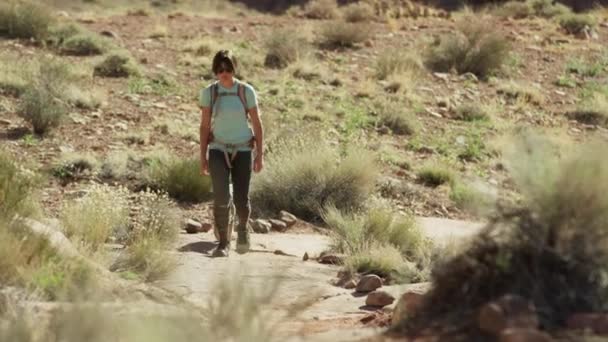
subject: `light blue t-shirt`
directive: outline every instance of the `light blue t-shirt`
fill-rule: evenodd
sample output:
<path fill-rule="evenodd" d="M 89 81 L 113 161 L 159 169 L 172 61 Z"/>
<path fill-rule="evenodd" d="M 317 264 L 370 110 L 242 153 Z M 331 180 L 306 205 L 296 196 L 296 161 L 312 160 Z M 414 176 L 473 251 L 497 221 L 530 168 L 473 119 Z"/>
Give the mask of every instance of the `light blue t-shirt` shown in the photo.
<path fill-rule="evenodd" d="M 217 141 L 229 144 L 242 144 L 250 141 L 253 136 L 252 130 L 242 102 L 238 95 L 233 96 L 218 96 L 212 111 L 211 130 L 216 140 L 208 145 L 210 149 L 226 150 L 224 146 Z M 244 85 L 247 110 L 252 109 L 258 106 L 256 93 L 253 87 L 248 84 L 235 79 L 235 83 L 231 89 L 224 88 L 221 84 L 218 83 L 218 94 L 227 93 L 232 93 L 237 94 L 239 83 Z M 201 108 L 210 107 L 211 103 L 211 85 L 200 90 L 199 103 Z M 239 147 L 238 151 L 251 151 L 251 147 Z"/>

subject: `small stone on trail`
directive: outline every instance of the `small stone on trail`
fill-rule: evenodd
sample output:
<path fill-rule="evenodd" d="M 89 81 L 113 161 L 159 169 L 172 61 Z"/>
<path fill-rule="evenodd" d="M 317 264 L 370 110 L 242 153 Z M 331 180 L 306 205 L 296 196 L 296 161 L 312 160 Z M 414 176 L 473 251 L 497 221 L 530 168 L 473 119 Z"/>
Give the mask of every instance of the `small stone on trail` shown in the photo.
<path fill-rule="evenodd" d="M 259 233 L 264 234 L 269 233 L 270 229 L 271 229 L 271 225 L 268 221 L 261 219 L 257 219 L 251 223 L 252 228 L 255 233 Z"/>
<path fill-rule="evenodd" d="M 423 294 L 416 292 L 409 291 L 403 294 L 399 299 L 393 311 L 393 317 L 392 321 L 394 326 L 403 321 L 406 317 L 411 316 L 421 307 L 423 298 Z"/>
<path fill-rule="evenodd" d="M 366 301 L 366 305 L 370 306 L 383 307 L 387 305 L 389 305 L 393 303 L 395 299 L 392 295 L 385 291 L 374 291 L 368 294 Z"/>
<path fill-rule="evenodd" d="M 271 219 L 269 221 L 273 230 L 281 232 L 284 232 L 287 228 L 287 226 L 285 222 L 279 220 Z"/>
<path fill-rule="evenodd" d="M 203 233 L 209 232 L 212 228 L 213 227 L 211 223 L 205 222 L 204 224 L 203 222 L 200 231 L 201 232 L 205 232 Z"/>
<path fill-rule="evenodd" d="M 352 289 L 356 288 L 357 284 L 355 280 L 353 279 L 352 279 L 345 283 L 343 287 L 346 289 Z"/>
<path fill-rule="evenodd" d="M 294 225 L 297 221 L 297 217 L 294 215 L 286 211 L 281 211 L 280 214 L 280 220 L 284 222 L 288 228 Z"/>
<path fill-rule="evenodd" d="M 309 260 L 309 256 L 307 252 L 305 252 L 303 257 L 303 261 L 307 261 Z"/>
<path fill-rule="evenodd" d="M 383 281 L 382 280 L 379 276 L 375 275 L 367 275 L 362 277 L 357 285 L 356 290 L 358 292 L 370 292 L 375 290 L 379 288 L 383 285 Z"/>
<path fill-rule="evenodd" d="M 185 228 L 187 233 L 192 234 L 198 233 L 198 232 L 202 230 L 202 224 L 192 219 L 189 219 L 185 221 Z"/>

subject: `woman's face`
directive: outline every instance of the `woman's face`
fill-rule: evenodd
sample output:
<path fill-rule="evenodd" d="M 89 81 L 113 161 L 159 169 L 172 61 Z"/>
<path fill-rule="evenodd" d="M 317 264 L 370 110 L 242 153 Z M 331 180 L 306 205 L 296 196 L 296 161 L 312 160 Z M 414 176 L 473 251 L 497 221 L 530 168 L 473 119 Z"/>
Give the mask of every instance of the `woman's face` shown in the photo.
<path fill-rule="evenodd" d="M 229 82 L 232 80 L 234 72 L 230 65 L 225 64 L 221 64 L 218 68 L 217 71 L 216 76 L 218 80 L 225 83 L 225 82 Z"/>

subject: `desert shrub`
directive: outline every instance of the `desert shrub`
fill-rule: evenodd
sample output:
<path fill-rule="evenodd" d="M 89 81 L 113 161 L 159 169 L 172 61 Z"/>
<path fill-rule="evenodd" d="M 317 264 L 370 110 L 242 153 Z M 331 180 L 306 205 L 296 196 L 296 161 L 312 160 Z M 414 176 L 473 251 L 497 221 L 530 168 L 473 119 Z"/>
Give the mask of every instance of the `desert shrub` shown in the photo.
<path fill-rule="evenodd" d="M 461 105 L 456 108 L 456 118 L 460 120 L 467 121 L 485 121 L 489 120 L 489 115 L 485 108 L 484 108 L 479 104 L 469 103 L 471 104 L 465 104 Z"/>
<path fill-rule="evenodd" d="M 80 155 L 76 154 L 67 156 L 59 163 L 53 167 L 51 171 L 52 175 L 60 179 L 66 184 L 77 179 L 93 172 L 94 172 L 97 163 L 94 157 L 87 155 Z"/>
<path fill-rule="evenodd" d="M 507 17 L 511 17 L 516 19 L 520 19 L 529 17 L 533 15 L 533 10 L 529 4 L 525 2 L 517 1 L 510 1 L 505 3 L 499 7 L 494 11 L 497 15 Z"/>
<path fill-rule="evenodd" d="M 388 127 L 394 134 L 403 135 L 411 135 L 416 132 L 420 125 L 414 113 L 403 105 L 393 101 L 388 101 L 385 99 L 384 101 L 376 102 L 373 108 L 377 115 L 378 119 L 378 124 Z"/>
<path fill-rule="evenodd" d="M 365 2 L 357 2 L 348 5 L 343 8 L 343 13 L 344 19 L 348 22 L 353 22 L 351 23 L 360 22 L 365 22 L 373 20 L 375 16 L 375 12 L 373 7 L 369 4 Z"/>
<path fill-rule="evenodd" d="M 94 76 L 107 77 L 112 77 L 116 78 L 133 76 L 140 74 L 135 63 L 131 58 L 122 54 L 111 53 L 102 61 L 94 67 Z"/>
<path fill-rule="evenodd" d="M 143 281 L 154 281 L 160 279 L 169 273 L 175 267 L 175 260 L 166 253 L 176 240 L 179 232 L 180 224 L 176 210 L 166 194 L 158 193 L 147 190 L 130 197 L 131 206 L 139 209 L 132 213 L 130 227 L 126 235 L 118 236 L 119 240 L 125 243 L 127 247 L 123 255 L 112 265 L 111 270 L 119 272 L 132 272 L 138 275 Z"/>
<path fill-rule="evenodd" d="M 462 74 L 469 72 L 481 78 L 486 78 L 501 68 L 509 54 L 511 48 L 506 38 L 494 29 L 491 21 L 484 20 L 472 17 L 468 17 L 459 22 L 457 32 L 442 37 L 436 45 L 430 47 L 427 52 L 425 62 L 428 68 L 434 71 L 445 72 L 453 69 Z"/>
<path fill-rule="evenodd" d="M 586 124 L 608 127 L 608 96 L 601 93 L 596 93 L 588 99 L 583 100 L 583 101 L 576 110 L 567 113 L 568 117 L 579 122 Z"/>
<path fill-rule="evenodd" d="M 7 52 L 0 54 L 0 94 L 17 97 L 21 95 L 26 91 L 27 83 L 26 75 L 32 67 L 32 63 L 29 63 L 20 61 L 20 55 L 13 53 Z"/>
<path fill-rule="evenodd" d="M 436 187 L 448 183 L 452 183 L 454 180 L 454 176 L 452 172 L 444 167 L 436 164 L 430 164 L 425 166 L 417 172 L 417 178 L 419 182 L 427 186 Z"/>
<path fill-rule="evenodd" d="M 68 64 L 50 59 L 46 60 L 42 59 L 39 65 L 39 68 L 30 79 L 22 96 L 18 112 L 21 117 L 32 125 L 35 133 L 41 135 L 46 133 L 51 129 L 59 125 L 67 112 L 67 105 L 63 99 L 65 87 L 69 84 L 70 77 Z"/>
<path fill-rule="evenodd" d="M 35 175 L 20 167 L 15 162 L 6 152 L 0 150 L 0 221 L 12 219 L 15 214 L 28 214 L 33 208 L 32 198 L 31 195 L 33 187 L 37 184 L 38 179 Z"/>
<path fill-rule="evenodd" d="M 536 15 L 541 17 L 550 18 L 567 14 L 572 11 L 566 6 L 560 3 L 558 3 L 552 0 L 528 0 L 528 4 L 533 10 Z"/>
<path fill-rule="evenodd" d="M 559 24 L 567 33 L 572 34 L 577 34 L 582 32 L 585 28 L 591 29 L 595 27 L 596 23 L 595 19 L 591 16 L 586 14 L 577 14 L 569 13 L 571 14 L 566 14 L 559 17 Z"/>
<path fill-rule="evenodd" d="M 90 56 L 103 54 L 107 48 L 107 43 L 100 37 L 92 33 L 80 33 L 69 37 L 63 41 L 60 47 L 61 52 L 67 55 L 82 56 Z"/>
<path fill-rule="evenodd" d="M 154 188 L 162 190 L 168 193 L 171 197 L 181 201 L 198 203 L 210 198 L 211 190 L 211 180 L 209 176 L 201 176 L 200 171 L 200 160 L 197 158 L 184 159 L 170 158 L 168 159 L 152 159 L 150 162 L 150 185 Z"/>
<path fill-rule="evenodd" d="M 53 21 L 50 10 L 40 4 L 31 1 L 9 0 L 0 4 L 0 36 L 9 38 L 38 39 L 42 39 L 48 34 L 49 28 Z"/>
<path fill-rule="evenodd" d="M 607 290 L 604 278 L 608 259 L 606 233 L 608 218 L 608 161 L 603 156 L 606 146 L 583 145 L 561 158 L 541 140 L 532 136 L 520 138 L 516 149 L 510 153 L 509 169 L 516 184 L 523 196 L 522 202 L 516 205 L 501 207 L 491 219 L 484 230 L 460 253 L 436 265 L 432 272 L 432 288 L 425 298 L 421 309 L 413 316 L 398 324 L 398 329 L 413 335 L 429 327 L 448 326 L 469 334 L 470 340 L 480 335 L 477 326 L 477 314 L 480 306 L 505 294 L 519 295 L 534 302 L 542 327 L 549 329 L 564 325 L 566 320 L 572 313 L 602 311 L 607 305 L 605 294 Z"/>
<path fill-rule="evenodd" d="M 128 197 L 128 191 L 123 188 L 113 188 L 109 186 L 101 185 L 94 185 L 83 198 L 66 203 L 62 209 L 61 218 L 65 235 L 85 250 L 94 252 L 100 249 L 110 238 L 124 234 L 128 227 L 129 220 Z"/>
<path fill-rule="evenodd" d="M 264 63 L 266 67 L 277 68 L 283 68 L 296 61 L 305 53 L 306 40 L 295 30 L 279 30 L 270 34 L 266 40 L 265 45 L 267 52 Z"/>
<path fill-rule="evenodd" d="M 306 5 L 304 9 L 304 16 L 311 19 L 334 19 L 340 16 L 339 15 L 338 6 L 336 0 L 313 0 Z"/>
<path fill-rule="evenodd" d="M 353 272 L 372 272 L 382 277 L 411 281 L 422 280 L 418 278 L 417 266 L 427 265 L 432 251 L 430 241 L 425 238 L 422 232 L 416 225 L 414 218 L 410 216 L 399 216 L 384 208 L 373 208 L 366 212 L 343 213 L 330 205 L 324 212 L 323 217 L 331 231 L 332 242 L 331 250 L 348 255 L 347 266 Z"/>
<path fill-rule="evenodd" d="M 365 25 L 345 22 L 343 21 L 334 21 L 323 25 L 320 32 L 320 42 L 321 46 L 331 49 L 342 48 L 353 48 L 357 44 L 362 43 L 371 37 L 370 28 Z"/>
<path fill-rule="evenodd" d="M 362 151 L 349 151 L 344 155 L 335 147 L 324 144 L 319 144 L 319 140 L 308 137 L 298 136 L 276 141 L 272 146 L 272 151 L 267 154 L 266 159 L 267 166 L 263 172 L 253 179 L 251 193 L 252 204 L 257 212 L 261 214 L 274 215 L 281 210 L 286 210 L 305 220 L 320 222 L 323 207 L 333 203 L 338 209 L 347 211 L 361 207 L 370 194 L 373 188 L 376 171 L 372 156 L 368 152 Z"/>
<path fill-rule="evenodd" d="M 497 93 L 505 96 L 508 100 L 517 102 L 526 103 L 537 105 L 541 104 L 546 100 L 540 89 L 536 86 L 524 82 L 508 81 L 510 82 L 503 83 L 498 86 Z"/>
<path fill-rule="evenodd" d="M 375 65 L 375 73 L 377 78 L 381 80 L 386 80 L 389 76 L 406 72 L 420 73 L 423 68 L 423 64 L 418 57 L 410 53 L 404 51 L 396 52 L 392 49 L 390 50 L 386 50 L 379 55 Z"/>

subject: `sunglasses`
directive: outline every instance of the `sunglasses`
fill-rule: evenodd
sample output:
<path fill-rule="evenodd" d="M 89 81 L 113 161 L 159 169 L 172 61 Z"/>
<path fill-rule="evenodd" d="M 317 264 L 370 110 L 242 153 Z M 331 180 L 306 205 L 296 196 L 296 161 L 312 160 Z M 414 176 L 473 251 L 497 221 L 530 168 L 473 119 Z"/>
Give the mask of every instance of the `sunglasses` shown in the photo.
<path fill-rule="evenodd" d="M 234 71 L 230 68 L 226 67 L 219 67 L 217 70 L 217 74 L 220 74 L 226 72 L 228 73 L 232 73 Z"/>

